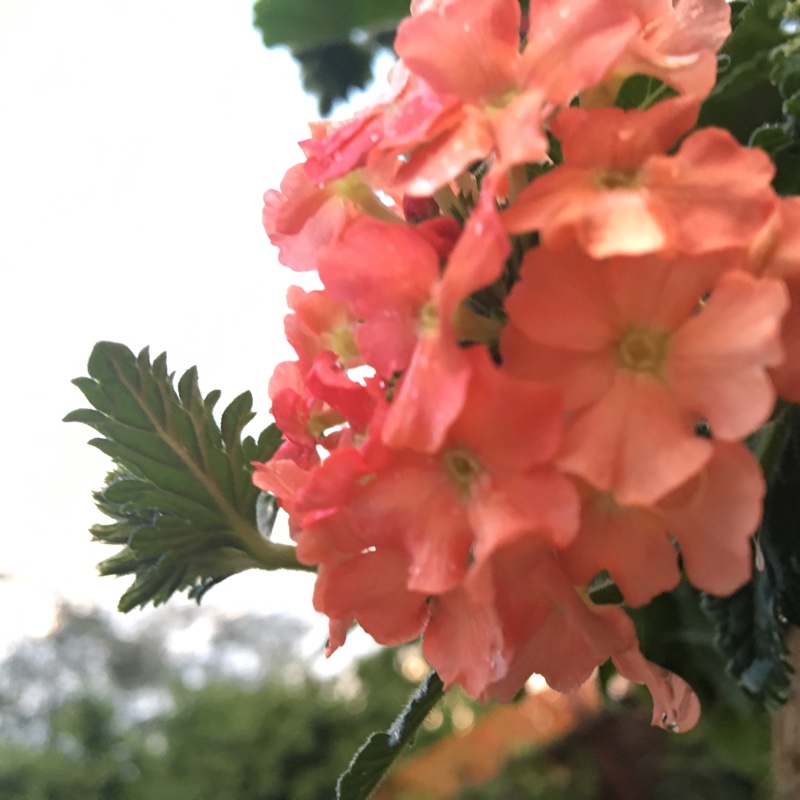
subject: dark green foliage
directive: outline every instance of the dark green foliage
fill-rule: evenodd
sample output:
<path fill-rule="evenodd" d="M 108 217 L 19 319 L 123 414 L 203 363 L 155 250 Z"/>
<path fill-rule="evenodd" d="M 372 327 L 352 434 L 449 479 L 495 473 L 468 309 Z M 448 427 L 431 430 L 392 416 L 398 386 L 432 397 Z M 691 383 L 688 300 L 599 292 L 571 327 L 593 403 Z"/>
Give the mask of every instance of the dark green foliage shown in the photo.
<path fill-rule="evenodd" d="M 633 109 L 645 109 L 651 106 L 656 101 L 676 96 L 677 92 L 658 79 L 644 74 L 636 74 L 625 80 L 618 93 L 614 104 L 618 107 L 628 110 Z"/>
<path fill-rule="evenodd" d="M 372 62 L 381 49 L 392 48 L 395 29 L 400 20 L 408 14 L 408 0 L 382 0 L 379 4 L 368 0 L 340 0 L 330 3 L 320 3 L 313 0 L 257 0 L 254 7 L 254 25 L 261 33 L 266 47 L 287 45 L 301 66 L 304 88 L 317 96 L 321 115 L 328 115 L 334 102 L 346 99 L 351 89 L 364 87 L 372 80 Z"/>
<path fill-rule="evenodd" d="M 86 423 L 102 435 L 89 442 L 111 457 L 118 467 L 107 476 L 105 486 L 94 495 L 99 508 L 115 522 L 91 528 L 94 539 L 124 548 L 99 566 L 102 575 L 135 575 L 134 583 L 120 600 L 120 610 L 165 602 L 173 592 L 186 589 L 198 601 L 209 587 L 232 574 L 251 568 L 298 568 L 292 547 L 272 543 L 258 530 L 256 505 L 260 493 L 251 480 L 251 462 L 268 460 L 280 444 L 280 433 L 273 424 L 256 439 L 241 436 L 244 427 L 253 418 L 251 393 L 240 394 L 223 412 L 219 426 L 212 413 L 221 393 L 217 391 L 201 396 L 195 367 L 185 372 L 175 389 L 173 375 L 167 372 L 166 353 L 151 362 L 146 348 L 136 357 L 125 345 L 103 342 L 96 344 L 88 363 L 89 376 L 74 381 L 94 408 L 72 411 L 64 420 Z"/>
<path fill-rule="evenodd" d="M 774 613 L 781 620 L 800 627 L 800 415 L 793 413 L 787 419 L 788 434 L 783 442 L 783 450 L 771 476 L 758 541 L 764 561 L 765 575 L 774 593 Z"/>
<path fill-rule="evenodd" d="M 387 731 L 373 733 L 358 751 L 347 769 L 338 779 L 336 795 L 337 800 L 366 800 L 415 734 L 427 715 L 443 696 L 443 684 L 436 672 L 431 672 L 398 717 Z"/>
<path fill-rule="evenodd" d="M 302 50 L 294 54 L 296 61 L 300 64 L 303 86 L 306 91 L 317 97 L 319 112 L 322 116 L 329 115 L 336 100 L 346 100 L 352 89 L 364 89 L 373 79 L 372 64 L 377 50 L 371 41 L 361 45 L 351 42 L 341 42 Z"/>
<path fill-rule="evenodd" d="M 710 743 L 719 757 L 731 765 L 761 779 L 765 778 L 768 771 L 770 742 L 768 716 L 763 709 L 765 698 L 742 685 L 742 675 L 728 665 L 731 651 L 720 648 L 720 639 L 730 640 L 738 635 L 743 671 L 758 658 L 757 651 L 767 646 L 751 605 L 751 584 L 730 598 L 713 598 L 705 596 L 683 581 L 676 590 L 658 596 L 643 608 L 627 609 L 636 625 L 643 653 L 648 659 L 682 676 L 697 691 L 703 710 L 699 725 L 687 736 Z M 785 678 L 785 667 L 782 657 L 777 657 L 776 677 Z M 711 603 L 717 603 L 720 617 L 711 619 L 707 613 Z M 601 672 L 601 680 L 606 681 L 613 672 L 607 666 Z M 641 688 L 641 701 L 646 707 L 650 701 L 648 693 Z M 725 625 L 737 627 L 735 631 L 726 629 Z"/>
<path fill-rule="evenodd" d="M 785 702 L 789 691 L 790 673 L 784 640 L 788 624 L 800 625 L 800 455 L 800 421 L 795 410 L 785 410 L 765 437 L 776 446 L 761 459 L 774 462 L 764 466 L 769 481 L 762 524 L 757 538 L 753 580 L 729 598 L 705 598 L 704 607 L 716 625 L 719 645 L 729 659 L 728 668 L 748 692 L 761 701 L 767 709 L 775 710 Z"/>
<path fill-rule="evenodd" d="M 721 762 L 704 743 L 670 735 L 652 727 L 641 712 L 615 711 L 589 720 L 567 736 L 540 750 L 513 758 L 499 775 L 486 784 L 468 788 L 459 793 L 458 800 L 565 800 L 722 800 L 756 800 L 758 787 L 751 778 Z"/>
<path fill-rule="evenodd" d="M 750 442 L 761 460 L 768 483 L 763 519 L 754 547 L 753 580 L 728 598 L 704 597 L 703 608 L 715 624 L 717 644 L 728 660 L 727 669 L 740 682 L 744 689 L 767 709 L 776 710 L 787 700 L 791 669 L 788 663 L 785 636 L 789 624 L 800 625 L 800 454 L 800 416 L 797 409 L 788 406 L 780 409 L 772 422 Z"/>
<path fill-rule="evenodd" d="M 643 653 L 650 660 L 682 676 L 695 689 L 705 710 L 720 706 L 736 709 L 741 715 L 748 715 L 752 709 L 733 678 L 726 674 L 724 657 L 715 646 L 715 629 L 701 609 L 701 595 L 684 580 L 674 591 L 659 595 L 644 607 L 627 609 L 635 624 Z"/>
<path fill-rule="evenodd" d="M 591 580 L 587 588 L 587 591 L 592 602 L 598 605 L 621 605 L 624 601 L 622 594 L 617 586 L 611 578 L 607 571 L 604 570 Z"/>
<path fill-rule="evenodd" d="M 703 607 L 716 626 L 718 647 L 728 658 L 728 670 L 740 683 L 744 689 L 771 710 L 779 708 L 786 701 L 790 681 L 784 639 L 786 626 L 777 618 L 774 591 L 765 573 L 757 570 L 752 581 L 728 598 L 705 597 Z"/>
<path fill-rule="evenodd" d="M 311 677 L 297 655 L 297 626 L 280 619 L 255 617 L 215 619 L 210 651 L 178 657 L 163 645 L 169 632 L 179 632 L 197 618 L 196 610 L 167 608 L 152 616 L 152 622 L 136 637 L 125 637 L 113 628 L 107 615 L 64 609 L 61 622 L 50 637 L 23 643 L 0 667 L 0 682 L 17 675 L 15 686 L 9 684 L 0 732 L 0 800 L 220 800 L 332 800 L 336 780 L 360 742 L 404 703 L 415 686 L 397 672 L 394 651 L 384 650 L 361 663 L 347 677 L 325 682 Z M 135 694 L 130 680 L 94 680 L 107 664 L 125 660 L 133 651 L 143 653 L 138 662 L 158 665 L 155 672 L 145 668 Z M 266 641 L 259 672 L 247 680 L 223 669 L 223 662 L 234 666 L 243 648 L 256 654 Z M 24 717 L 33 699 L 42 698 L 34 721 L 38 736 L 6 724 L 10 716 Z M 74 681 L 85 673 L 87 682 Z"/>
<path fill-rule="evenodd" d="M 728 129 L 743 143 L 763 148 L 771 157 L 777 168 L 774 187 L 780 194 L 795 194 L 800 192 L 800 134 L 798 130 L 798 115 L 800 111 L 800 40 L 797 36 L 798 22 L 796 4 L 788 0 L 751 0 L 751 2 L 733 4 L 734 31 L 721 52 L 718 83 L 704 104 L 700 116 L 700 125 L 717 125 Z"/>
<path fill-rule="evenodd" d="M 774 48 L 786 41 L 787 36 L 780 28 L 787 0 L 752 0 L 751 2 L 736 4 L 732 16 L 733 32 L 723 47 L 719 57 L 718 82 L 703 105 L 700 116 L 700 126 L 715 125 L 728 129 L 743 145 L 748 142 L 754 130 L 766 124 L 773 124 L 782 120 L 782 100 L 779 92 L 769 77 L 770 55 Z"/>
<path fill-rule="evenodd" d="M 254 6 L 254 24 L 261 32 L 265 46 L 287 45 L 294 50 L 302 50 L 310 47 L 331 44 L 350 40 L 353 31 L 362 31 L 368 34 L 377 35 L 394 29 L 399 21 L 408 15 L 409 5 L 408 0 L 383 0 L 379 3 L 368 0 L 339 0 L 326 4 L 310 0 L 257 0 Z"/>

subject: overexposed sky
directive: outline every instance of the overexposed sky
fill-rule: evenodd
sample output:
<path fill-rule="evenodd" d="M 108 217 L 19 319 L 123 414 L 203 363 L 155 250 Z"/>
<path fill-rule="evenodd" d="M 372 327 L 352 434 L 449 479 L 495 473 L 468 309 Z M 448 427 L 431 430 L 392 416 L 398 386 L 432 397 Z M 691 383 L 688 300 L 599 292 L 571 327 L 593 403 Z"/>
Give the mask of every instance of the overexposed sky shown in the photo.
<path fill-rule="evenodd" d="M 95 510 L 89 493 L 100 486 L 110 460 L 85 444 L 94 433 L 85 426 L 60 422 L 65 413 L 86 403 L 69 380 L 86 372 L 86 362 L 94 341 L 108 339 L 169 354 L 169 367 L 179 373 L 197 363 L 202 390 L 223 389 L 221 407 L 246 388 L 255 393 L 258 429 L 268 424 L 267 382 L 275 362 L 292 356 L 281 339 L 285 289 L 297 277 L 277 263 L 260 223 L 261 197 L 301 155 L 295 143 L 307 136 L 306 121 L 317 117 L 315 102 L 302 93 L 295 64 L 286 52 L 265 50 L 251 24 L 252 0 L 0 0 L 0 272 L 4 307 L 0 327 L 4 347 L 1 398 L 4 450 L 0 472 L 3 501 L 0 570 L 12 579 L 0 582 L 0 646 L 14 636 L 43 633 L 50 623 L 53 603 L 60 597 L 113 607 L 124 588 L 123 581 L 97 577 L 94 566 L 114 549 L 91 542 L 86 528 L 105 519 Z M 310 576 L 261 574 L 235 578 L 211 591 L 204 602 L 263 612 L 310 609 Z"/>

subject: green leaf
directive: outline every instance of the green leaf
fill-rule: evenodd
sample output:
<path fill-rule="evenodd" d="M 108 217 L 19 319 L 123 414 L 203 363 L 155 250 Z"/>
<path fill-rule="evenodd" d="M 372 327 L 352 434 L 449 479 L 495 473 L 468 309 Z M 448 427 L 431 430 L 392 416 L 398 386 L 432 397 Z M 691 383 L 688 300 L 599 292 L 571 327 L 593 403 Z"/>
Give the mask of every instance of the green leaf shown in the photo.
<path fill-rule="evenodd" d="M 444 692 L 443 684 L 436 672 L 432 671 L 414 694 L 408 704 L 387 731 L 373 733 L 355 755 L 348 768 L 339 778 L 336 789 L 336 800 L 366 800 L 377 786 L 404 747 L 413 737 L 416 731 L 442 696 Z"/>
<path fill-rule="evenodd" d="M 407 0 L 333 0 L 323 3 L 312 0 L 258 0 L 254 7 L 254 23 L 267 47 L 287 45 L 300 66 L 304 89 L 317 97 L 320 113 L 324 116 L 329 114 L 335 101 L 346 99 L 352 89 L 366 87 L 372 79 L 372 64 L 378 52 L 392 47 L 397 24 L 410 13 Z"/>
<path fill-rule="evenodd" d="M 769 710 L 775 710 L 785 702 L 789 692 L 791 669 L 787 661 L 785 638 L 788 625 L 800 626 L 800 540 L 797 535 L 800 525 L 800 415 L 797 408 L 786 405 L 749 443 L 758 455 L 768 482 L 762 521 L 754 547 L 753 580 L 728 598 L 704 597 L 704 608 L 715 625 L 718 644 L 728 658 L 728 671 L 741 682 L 743 688 Z"/>
<path fill-rule="evenodd" d="M 624 597 L 615 583 L 610 576 L 607 571 L 603 570 L 591 580 L 587 588 L 590 599 L 597 605 L 620 605 L 624 603 Z"/>
<path fill-rule="evenodd" d="M 315 47 L 350 41 L 352 31 L 360 31 L 373 34 L 393 30 L 401 19 L 409 15 L 409 0 L 383 0 L 377 3 L 372 0 L 331 0 L 325 4 L 314 0 L 258 0 L 254 7 L 254 24 L 261 32 L 264 43 L 267 47 L 286 45 L 299 52 Z"/>
<path fill-rule="evenodd" d="M 783 445 L 769 478 L 769 484 L 764 506 L 764 513 L 758 537 L 758 542 L 764 562 L 764 571 L 774 594 L 775 611 L 779 619 L 800 627 L 800 538 L 798 534 L 800 527 L 800 410 L 793 407 L 777 421 L 786 427 L 777 433 L 778 443 Z"/>
<path fill-rule="evenodd" d="M 300 66 L 303 87 L 305 91 L 317 97 L 319 111 L 322 116 L 329 115 L 336 100 L 346 100 L 353 89 L 365 89 L 373 79 L 372 66 L 376 48 L 368 41 L 363 44 L 349 42 L 333 43 L 294 53 L 295 58 Z"/>
<path fill-rule="evenodd" d="M 790 672 L 784 640 L 786 625 L 780 621 L 776 612 L 774 589 L 765 573 L 757 570 L 752 581 L 728 598 L 704 596 L 703 607 L 716 628 L 716 644 L 728 658 L 727 667 L 730 674 L 738 680 L 742 687 L 768 710 L 776 710 L 787 700 L 790 684 Z"/>
<path fill-rule="evenodd" d="M 700 126 L 714 125 L 728 129 L 741 143 L 746 144 L 754 130 L 766 124 L 779 124 L 782 120 L 782 98 L 770 75 L 772 67 L 771 55 L 776 47 L 785 43 L 790 35 L 782 28 L 787 0 L 752 0 L 745 4 L 739 4 L 732 17 L 733 31 L 721 50 L 717 84 L 702 106 L 699 122 Z"/>
<path fill-rule="evenodd" d="M 792 195 L 800 193 L 800 138 L 796 135 L 797 125 L 796 120 L 792 119 L 787 114 L 787 121 L 782 124 L 765 125 L 755 130 L 750 141 L 751 146 L 759 147 L 768 153 L 776 168 L 776 173 L 772 183 L 775 190 L 782 195 Z M 788 106 L 786 102 L 784 109 Z"/>
<path fill-rule="evenodd" d="M 616 106 L 627 110 L 634 109 L 647 109 L 656 101 L 676 96 L 677 92 L 659 79 L 643 74 L 637 74 L 631 76 L 624 81 L 617 95 L 615 102 Z"/>
<path fill-rule="evenodd" d="M 273 423 L 255 441 L 251 436 L 242 441 L 242 430 L 253 417 L 250 393 L 241 394 L 224 410 L 220 428 L 212 413 L 221 393 L 214 391 L 203 399 L 195 367 L 184 373 L 176 390 L 163 353 L 151 363 L 147 348 L 136 357 L 126 346 L 102 341 L 94 347 L 88 366 L 90 376 L 73 381 L 93 406 L 68 413 L 64 420 L 88 425 L 101 435 L 89 442 L 110 456 L 118 467 L 107 476 L 104 487 L 94 495 L 99 509 L 115 522 L 91 528 L 94 539 L 125 548 L 99 566 L 101 574 L 132 575 L 135 581 L 120 601 L 120 608 L 127 611 L 135 606 L 166 601 L 175 591 L 185 590 L 198 600 L 212 585 L 245 568 L 305 568 L 296 562 L 293 547 L 270 542 L 260 531 L 268 521 L 270 531 L 276 510 L 274 498 L 262 498 L 258 520 L 256 504 L 262 494 L 251 481 L 252 461 L 268 461 L 281 443 L 281 435 Z"/>

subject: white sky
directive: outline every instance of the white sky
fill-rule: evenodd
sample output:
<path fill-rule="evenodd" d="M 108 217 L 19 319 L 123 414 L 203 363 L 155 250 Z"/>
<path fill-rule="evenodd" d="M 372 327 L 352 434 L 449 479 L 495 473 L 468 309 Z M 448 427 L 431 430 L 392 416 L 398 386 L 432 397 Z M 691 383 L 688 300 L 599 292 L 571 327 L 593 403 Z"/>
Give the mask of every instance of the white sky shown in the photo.
<path fill-rule="evenodd" d="M 0 583 L 0 646 L 19 635 L 45 633 L 58 597 L 114 608 L 125 582 L 96 576 L 95 565 L 114 550 L 91 542 L 86 528 L 105 519 L 95 509 L 89 493 L 100 486 L 110 461 L 85 443 L 94 434 L 87 426 L 60 422 L 65 413 L 86 403 L 69 380 L 86 372 L 86 361 L 95 340 L 120 340 L 136 351 L 149 343 L 152 355 L 167 350 L 170 368 L 179 373 L 197 363 L 202 390 L 223 389 L 221 408 L 245 388 L 255 393 L 258 429 L 269 423 L 266 390 L 273 363 L 292 356 L 281 339 L 285 288 L 298 277 L 278 264 L 260 224 L 261 198 L 301 156 L 295 142 L 307 137 L 306 121 L 317 117 L 315 102 L 301 92 L 297 69 L 287 52 L 266 51 L 251 24 L 252 0 L 0 0 L 0 271 L 4 309 L 0 324 L 4 352 L 0 403 L 5 451 L 0 472 L 3 500 L 0 571 L 13 577 Z M 210 592 L 203 605 L 264 612 L 310 609 L 311 577 L 260 573 L 231 579 Z"/>

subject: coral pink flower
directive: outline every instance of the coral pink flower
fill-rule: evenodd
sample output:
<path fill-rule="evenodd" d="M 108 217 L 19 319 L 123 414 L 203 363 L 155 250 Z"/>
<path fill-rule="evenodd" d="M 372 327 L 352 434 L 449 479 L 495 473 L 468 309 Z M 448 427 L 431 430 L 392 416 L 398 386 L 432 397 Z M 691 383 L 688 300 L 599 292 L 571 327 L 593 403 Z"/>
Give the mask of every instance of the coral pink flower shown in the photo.
<path fill-rule="evenodd" d="M 624 0 L 578 0 L 567 5 L 559 0 L 540 0 L 532 11 L 526 47 L 520 53 L 520 10 L 518 0 L 453 0 L 419 12 L 401 23 L 395 43 L 396 52 L 412 72 L 431 88 L 409 99 L 408 109 L 401 104 L 393 120 L 388 121 L 382 146 L 400 153 L 416 146 L 397 173 L 396 182 L 411 194 L 430 194 L 462 172 L 470 163 L 494 153 L 500 170 L 517 163 L 540 161 L 545 157 L 549 145 L 542 126 L 555 105 L 568 103 L 578 91 L 597 82 L 638 28 L 638 20 Z"/>
<path fill-rule="evenodd" d="M 632 0 L 632 6 L 641 19 L 641 30 L 628 44 L 609 71 L 609 77 L 582 99 L 590 103 L 606 105 L 613 103 L 618 90 L 625 78 L 638 73 L 654 76 L 683 94 L 692 95 L 700 99 L 706 97 L 714 86 L 717 70 L 717 53 L 731 32 L 729 4 L 724 0 Z"/>
<path fill-rule="evenodd" d="M 334 638 L 339 621 L 350 622 L 354 620 L 380 644 L 391 646 L 401 644 L 417 638 L 424 629 L 429 617 L 428 596 L 424 593 L 407 589 L 408 557 L 396 550 L 385 549 L 364 552 L 341 561 L 320 566 L 313 596 L 314 608 L 331 619 L 331 638 Z"/>
<path fill-rule="evenodd" d="M 629 605 L 641 606 L 658 594 L 672 589 L 679 584 L 678 553 L 672 540 L 678 543 L 685 571 L 694 586 L 711 594 L 728 595 L 749 579 L 751 568 L 750 538 L 757 528 L 761 515 L 765 486 L 760 467 L 750 452 L 740 443 L 714 442 L 712 458 L 704 469 L 687 483 L 652 507 L 620 506 L 612 496 L 582 485 L 583 508 L 580 534 L 560 553 L 567 575 L 577 584 L 585 585 L 602 570 L 607 570 Z"/>
<path fill-rule="evenodd" d="M 771 373 L 778 395 L 793 402 L 800 403 L 800 197 L 787 197 L 781 199 L 774 230 L 768 232 L 767 252 L 754 257 L 751 268 L 767 276 L 779 278 L 785 281 L 789 293 L 791 304 L 783 324 L 782 339 L 786 354 L 784 362 L 772 369 Z"/>
<path fill-rule="evenodd" d="M 283 362 L 277 365 L 270 380 L 269 394 L 272 401 L 271 412 L 284 437 L 305 452 L 304 458 L 316 464 L 313 453 L 318 445 L 327 446 L 325 432 L 346 422 L 357 432 L 364 431 L 372 418 L 376 400 L 369 388 L 349 378 L 331 351 L 324 351 L 317 356 L 306 372 L 302 371 L 298 362 Z"/>
<path fill-rule="evenodd" d="M 578 499 L 572 484 L 547 464 L 560 443 L 562 416 L 560 391 L 515 379 L 492 364 L 486 352 L 474 348 L 466 352 L 473 368 L 467 404 L 451 430 L 441 452 L 432 455 L 388 449 L 376 443 L 381 431 L 370 431 L 365 445 L 340 447 L 320 464 L 309 469 L 274 459 L 256 467 L 255 484 L 274 493 L 292 518 L 298 557 L 303 563 L 320 563 L 314 606 L 332 619 L 332 642 L 342 624 L 355 619 L 381 643 L 396 643 L 416 636 L 427 615 L 426 598 L 455 589 L 463 579 L 473 558 L 488 559 L 493 551 L 521 537 L 563 547 L 574 536 L 578 522 Z"/>
<path fill-rule="evenodd" d="M 322 352 L 329 351 L 335 353 L 340 364 L 347 368 L 359 366 L 362 362 L 354 338 L 354 328 L 355 320 L 345 306 L 333 300 L 323 291 L 315 291 L 307 292 L 298 286 L 291 286 L 287 292 L 287 304 L 293 313 L 287 314 L 284 320 L 284 329 L 287 340 L 298 355 L 300 371 L 304 374 L 308 372 L 314 359 Z"/>
<path fill-rule="evenodd" d="M 657 257 L 615 258 L 596 263 L 574 248 L 559 252 L 541 248 L 529 252 L 507 305 L 510 322 L 500 343 L 505 365 L 513 374 L 554 381 L 565 389 L 568 407 L 576 411 L 569 424 L 558 463 L 599 490 L 612 492 L 621 505 L 650 505 L 697 473 L 712 457 L 712 443 L 694 434 L 696 423 L 706 421 L 716 439 L 728 441 L 743 439 L 768 419 L 776 395 L 765 370 L 781 362 L 780 323 L 789 301 L 783 283 L 774 279 L 758 279 L 740 270 L 726 270 L 725 255 L 669 261 Z"/>
<path fill-rule="evenodd" d="M 461 322 L 460 305 L 471 293 L 500 277 L 510 245 L 493 208 L 487 204 L 476 210 L 448 257 L 443 276 L 439 265 L 446 248 L 431 244 L 449 240 L 435 237 L 431 228 L 459 228 L 451 218 L 437 218 L 416 228 L 364 220 L 350 228 L 320 259 L 320 276 L 332 298 L 347 305 L 359 320 L 355 339 L 366 363 L 375 368 L 379 376 L 388 380 L 402 373 L 384 428 L 385 441 L 397 447 L 410 447 L 432 453 L 439 448 L 448 428 L 461 409 L 469 376 L 469 361 L 459 343 Z"/>
<path fill-rule="evenodd" d="M 460 683 L 470 695 L 485 699 L 490 696 L 505 701 L 512 699 L 533 671 L 544 676 L 550 686 L 560 691 L 572 690 L 588 679 L 594 669 L 612 657 L 620 672 L 636 682 L 647 684 L 655 700 L 653 724 L 687 731 L 699 718 L 699 704 L 693 692 L 680 678 L 647 662 L 640 654 L 632 622 L 622 610 L 612 606 L 598 607 L 584 600 L 566 577 L 555 554 L 543 542 L 530 538 L 519 538 L 476 562 L 462 585 L 431 601 L 431 616 L 423 640 L 424 653 L 446 684 Z"/>
<path fill-rule="evenodd" d="M 561 395 L 557 389 L 515 379 L 493 365 L 484 351 L 474 348 L 466 352 L 472 376 L 465 407 L 450 430 L 440 452 L 428 455 L 407 450 L 388 450 L 358 460 L 339 450 L 309 476 L 310 483 L 293 492 L 292 512 L 304 529 L 298 537 L 298 554 L 335 552 L 352 556 L 369 548 L 401 550 L 409 561 L 408 589 L 434 595 L 451 589 L 461 581 L 472 557 L 482 557 L 504 542 L 524 534 L 565 546 L 577 529 L 578 500 L 573 485 L 546 464 L 559 447 L 562 427 Z M 320 480 L 333 472 L 333 459 L 337 476 L 352 476 L 325 482 L 326 491 L 320 489 Z M 325 546 L 319 551 L 313 541 L 324 540 Z"/>
<path fill-rule="evenodd" d="M 322 185 L 309 182 L 305 174 L 304 165 L 298 164 L 288 170 L 281 184 L 281 191 L 269 190 L 265 194 L 261 221 L 272 244 L 279 249 L 279 262 L 297 271 L 317 270 L 319 258 L 326 245 L 335 240 L 346 227 L 366 214 L 381 219 L 399 219 L 388 207 L 384 206 L 372 191 L 356 172 L 343 179 Z"/>
<path fill-rule="evenodd" d="M 386 115 L 391 115 L 393 107 L 406 95 L 412 92 L 417 84 L 416 78 L 411 76 L 403 63 L 399 62 L 390 72 L 388 89 L 376 102 L 350 120 L 342 122 L 319 122 L 311 125 L 312 139 L 299 143 L 307 158 L 304 168 L 306 176 L 311 183 L 318 184 L 344 177 L 353 170 L 365 167 L 370 153 L 382 139 Z"/>
<path fill-rule="evenodd" d="M 775 169 L 764 151 L 742 147 L 725 130 L 706 128 L 689 135 L 675 155 L 664 155 L 696 121 L 698 106 L 693 99 L 676 98 L 659 103 L 646 111 L 625 111 L 615 108 L 588 110 L 573 107 L 560 112 L 551 124 L 552 133 L 560 139 L 565 162 L 529 185 L 503 215 L 503 223 L 511 233 L 539 230 L 546 245 L 559 246 L 573 239 L 595 259 L 620 254 L 632 255 L 658 251 L 693 254 L 735 247 L 748 248 L 774 211 L 778 201 L 770 185 Z"/>

